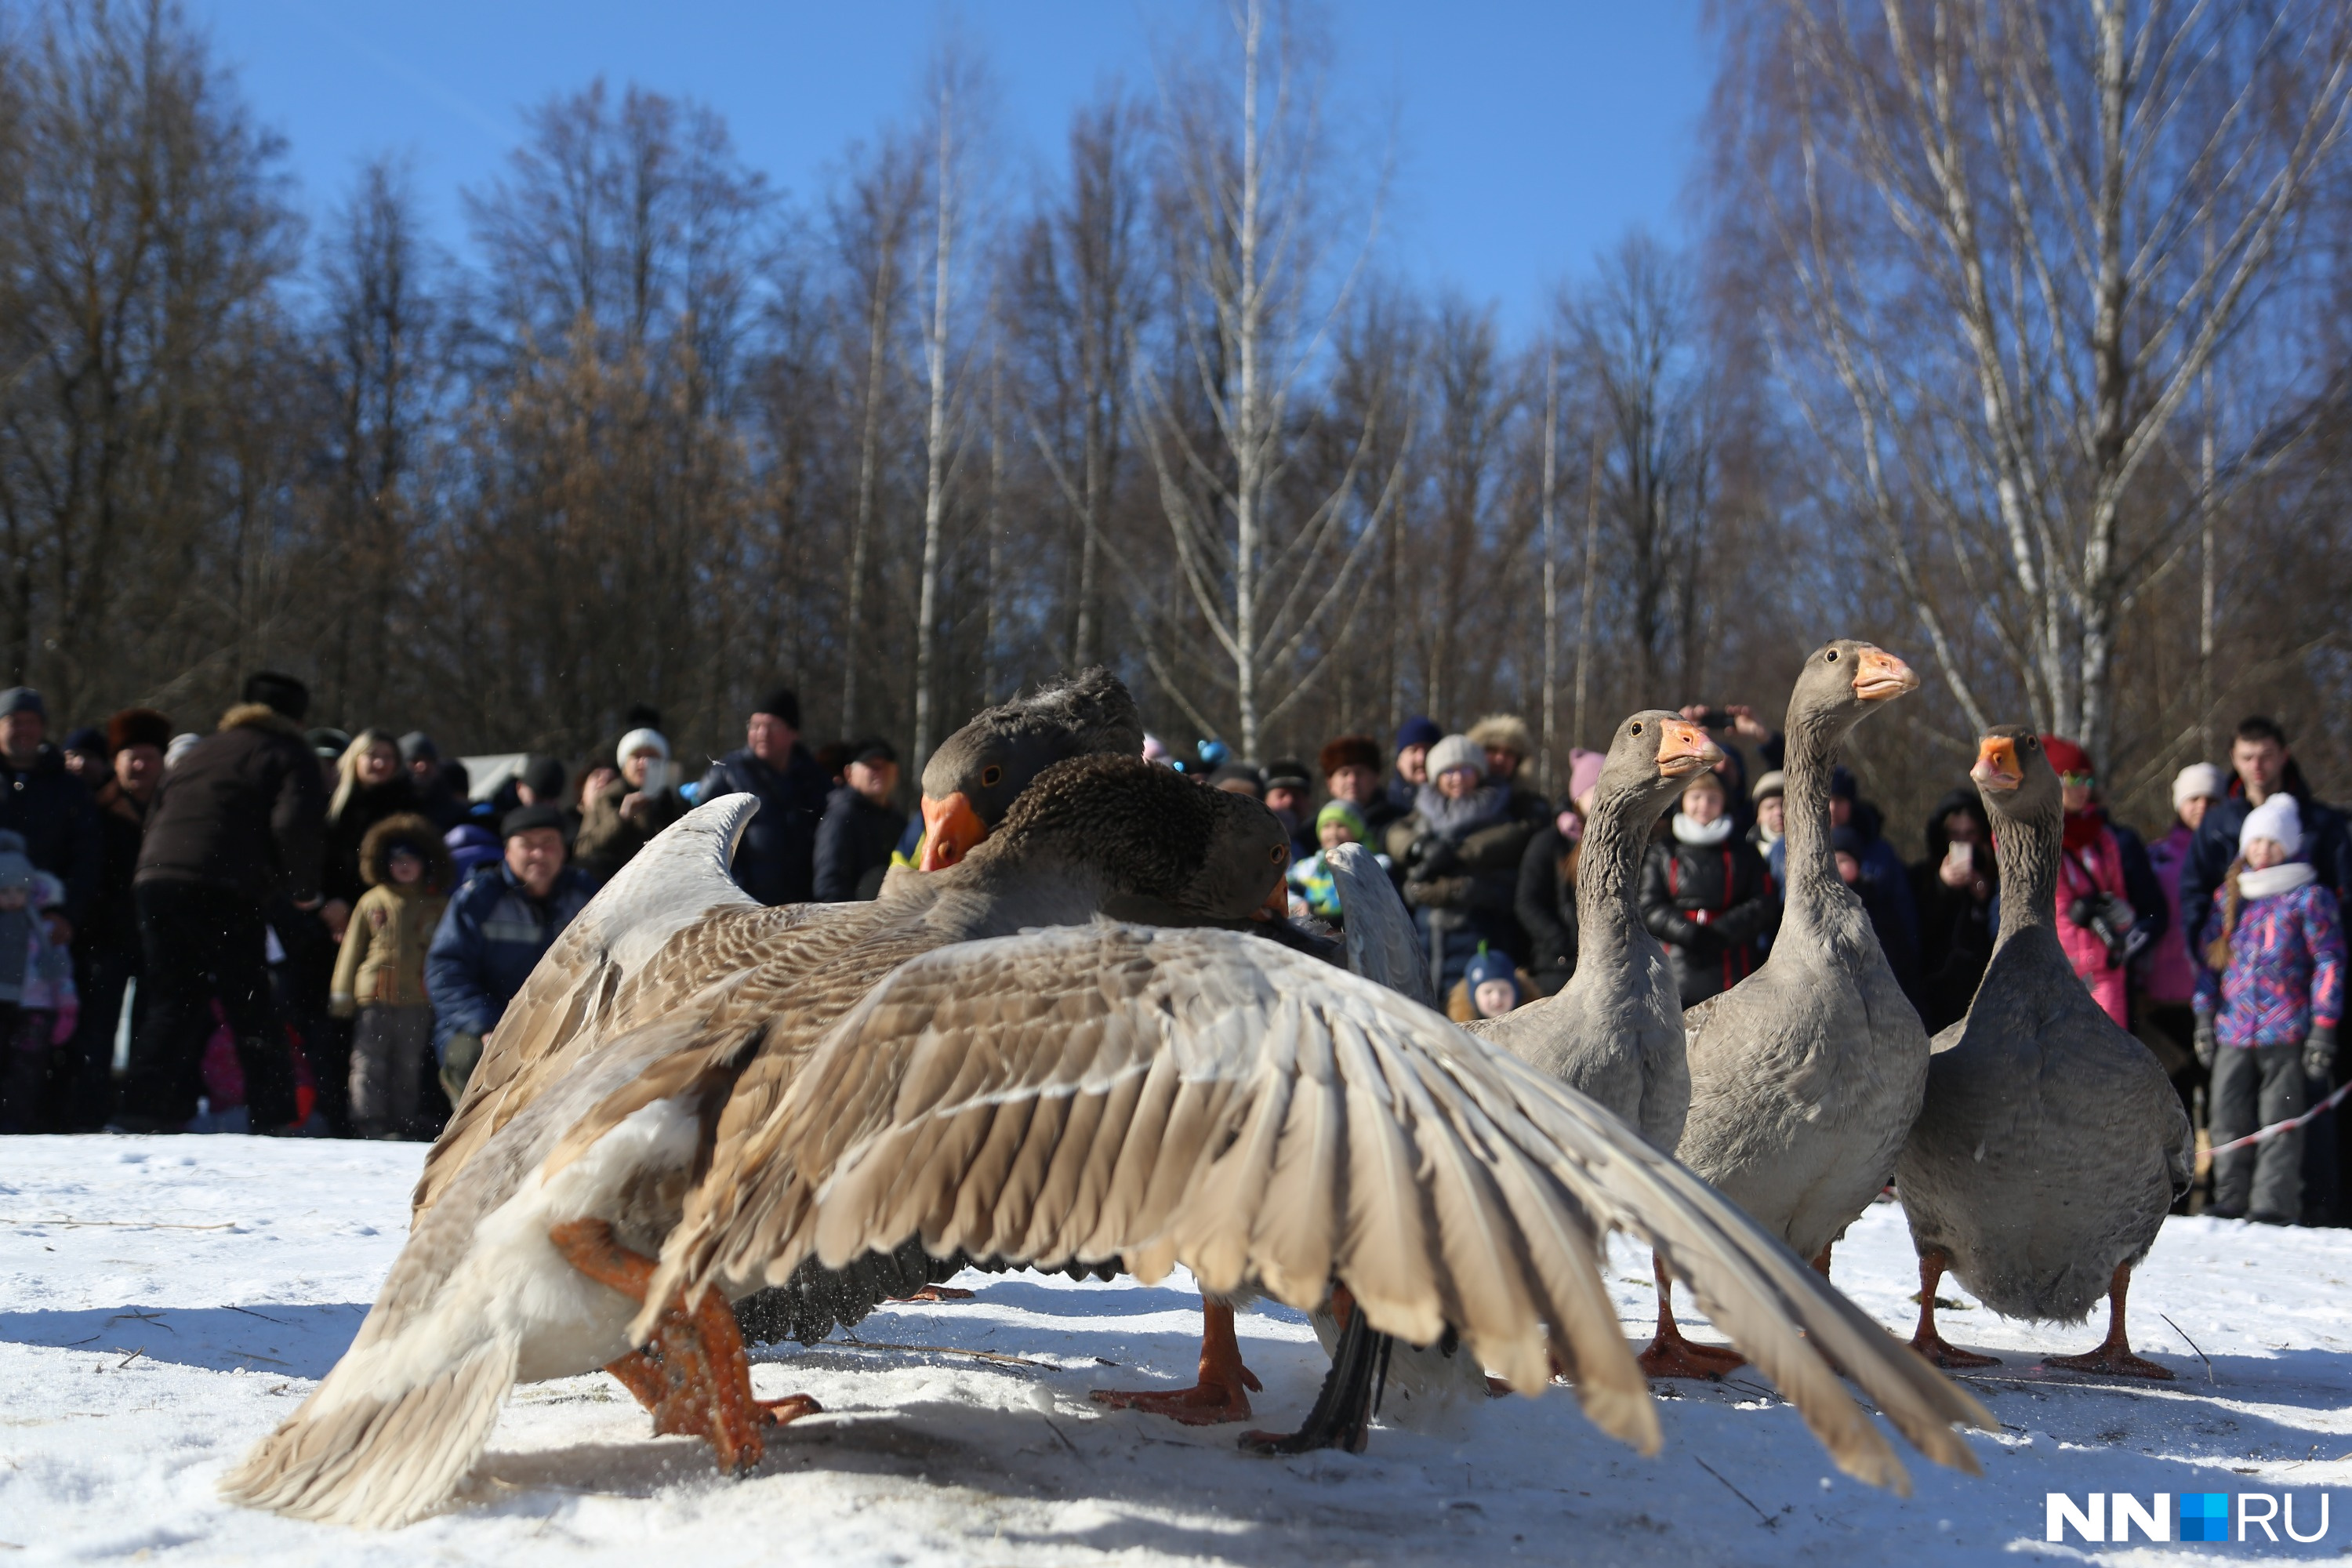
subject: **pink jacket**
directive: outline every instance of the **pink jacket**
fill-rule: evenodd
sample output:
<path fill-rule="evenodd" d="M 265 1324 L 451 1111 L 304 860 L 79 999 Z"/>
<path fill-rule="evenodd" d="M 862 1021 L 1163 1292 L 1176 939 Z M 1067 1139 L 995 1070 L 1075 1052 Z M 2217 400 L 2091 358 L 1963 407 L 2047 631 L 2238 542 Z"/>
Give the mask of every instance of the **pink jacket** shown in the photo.
<path fill-rule="evenodd" d="M 2103 825 L 2089 847 L 2062 852 L 2057 925 L 2062 944 L 2078 976 L 2083 979 L 2100 1006 L 2120 1026 L 2128 1026 L 2128 1007 L 2125 970 L 2110 964 L 2106 947 L 2091 927 L 2076 924 L 2067 913 L 2075 900 L 2099 892 L 2126 897 L 2119 850 L 2113 833 Z"/>

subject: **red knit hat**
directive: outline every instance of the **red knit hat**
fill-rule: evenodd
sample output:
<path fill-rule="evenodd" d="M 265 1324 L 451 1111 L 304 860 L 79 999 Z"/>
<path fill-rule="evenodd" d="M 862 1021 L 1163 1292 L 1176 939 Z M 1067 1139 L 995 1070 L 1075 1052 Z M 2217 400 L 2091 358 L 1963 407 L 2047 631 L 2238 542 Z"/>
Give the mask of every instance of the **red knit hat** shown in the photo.
<path fill-rule="evenodd" d="M 2095 776 L 2095 771 L 2087 752 L 2077 743 L 2057 736 L 2045 734 L 2041 738 L 2045 756 L 2055 772 L 2061 775 Z"/>

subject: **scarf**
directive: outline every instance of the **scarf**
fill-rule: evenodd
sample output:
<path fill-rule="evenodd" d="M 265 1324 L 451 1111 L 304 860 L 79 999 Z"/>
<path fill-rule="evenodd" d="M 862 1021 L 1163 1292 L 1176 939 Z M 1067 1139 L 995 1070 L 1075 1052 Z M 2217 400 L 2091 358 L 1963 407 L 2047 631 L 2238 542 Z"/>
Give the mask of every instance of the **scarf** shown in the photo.
<path fill-rule="evenodd" d="M 1505 788 L 1492 784 L 1482 785 L 1460 800 L 1448 799 L 1432 784 L 1423 784 L 1415 790 L 1415 807 L 1431 830 L 1444 838 L 1457 842 L 1470 832 L 1500 817 L 1509 795 Z"/>
<path fill-rule="evenodd" d="M 2284 862 L 2265 869 L 2246 868 L 2240 871 L 2237 880 L 2241 895 L 2250 900 L 2283 894 L 2316 882 L 2316 871 L 2310 864 L 2299 862 Z"/>
<path fill-rule="evenodd" d="M 1696 847 L 1714 847 L 1723 844 L 1731 834 L 1734 825 L 1732 818 L 1727 815 L 1705 825 L 1698 824 L 1678 809 L 1673 819 L 1672 831 L 1676 840 L 1685 845 Z"/>

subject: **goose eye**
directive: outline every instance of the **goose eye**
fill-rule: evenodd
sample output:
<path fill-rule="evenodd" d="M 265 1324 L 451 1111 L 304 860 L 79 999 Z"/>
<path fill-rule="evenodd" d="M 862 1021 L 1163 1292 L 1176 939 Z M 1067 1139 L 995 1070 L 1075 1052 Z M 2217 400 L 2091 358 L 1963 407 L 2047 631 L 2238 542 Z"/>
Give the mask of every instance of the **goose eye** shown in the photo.
<path fill-rule="evenodd" d="M 1276 846 L 1269 850 L 1269 863 L 1276 865 L 1282 865 L 1287 862 L 1287 847 Z"/>
<path fill-rule="evenodd" d="M 1000 765 L 991 764 L 982 768 L 980 776 L 980 783 L 983 788 L 993 787 L 1001 782 L 1004 772 Z"/>
<path fill-rule="evenodd" d="M 1630 726 L 1629 733 L 1635 735 L 1641 734 L 1644 727 L 1637 721 Z"/>
<path fill-rule="evenodd" d="M 1825 657 L 1827 662 L 1836 662 L 1840 657 L 1839 652 L 1834 649 L 1827 650 Z"/>

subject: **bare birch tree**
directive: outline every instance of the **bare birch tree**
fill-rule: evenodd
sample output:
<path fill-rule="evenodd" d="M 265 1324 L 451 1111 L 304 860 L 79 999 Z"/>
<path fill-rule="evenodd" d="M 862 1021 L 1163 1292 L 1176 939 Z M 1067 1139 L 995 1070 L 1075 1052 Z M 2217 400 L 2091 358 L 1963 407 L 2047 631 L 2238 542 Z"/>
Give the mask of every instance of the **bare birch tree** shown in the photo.
<path fill-rule="evenodd" d="M 2228 5 L 1988 0 L 1778 0 L 1735 16 L 1719 106 L 1726 205 L 1765 237 L 1790 281 L 1772 323 L 1781 366 L 1832 470 L 1835 501 L 1866 521 L 1970 724 L 1997 715 L 1972 645 L 1988 643 L 2040 724 L 2074 736 L 2105 760 L 2115 736 L 2115 664 L 2123 616 L 2193 539 L 2210 505 L 2273 465 L 2294 432 L 2256 406 L 2221 432 L 2212 484 L 2201 484 L 2185 423 L 2203 375 L 2260 315 L 2292 294 L 2312 192 L 2342 151 L 2352 102 L 2352 11 L 2321 0 Z"/>

